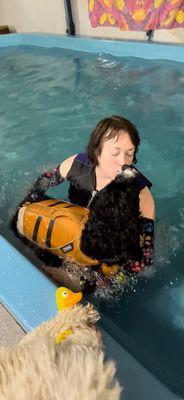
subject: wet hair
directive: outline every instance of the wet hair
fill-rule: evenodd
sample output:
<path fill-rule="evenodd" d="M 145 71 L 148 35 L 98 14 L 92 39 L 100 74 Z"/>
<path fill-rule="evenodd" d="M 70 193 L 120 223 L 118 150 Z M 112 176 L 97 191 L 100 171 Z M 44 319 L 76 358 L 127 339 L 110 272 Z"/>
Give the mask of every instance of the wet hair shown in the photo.
<path fill-rule="evenodd" d="M 118 138 L 121 133 L 119 132 L 122 130 L 129 134 L 131 140 L 135 148 L 133 163 L 137 163 L 136 155 L 140 141 L 139 134 L 134 124 L 124 117 L 114 115 L 104 119 L 99 122 L 94 129 L 91 134 L 87 148 L 87 154 L 89 159 L 95 166 L 98 165 L 98 157 L 101 153 L 103 144 L 106 140 L 112 139 L 116 137 Z"/>

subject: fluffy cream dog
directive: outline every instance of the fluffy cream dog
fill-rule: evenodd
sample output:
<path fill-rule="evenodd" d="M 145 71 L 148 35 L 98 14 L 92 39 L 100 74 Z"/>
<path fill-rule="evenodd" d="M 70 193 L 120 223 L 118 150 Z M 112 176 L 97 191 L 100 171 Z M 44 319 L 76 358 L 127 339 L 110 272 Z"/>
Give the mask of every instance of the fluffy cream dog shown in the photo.
<path fill-rule="evenodd" d="M 83 306 L 80 304 L 76 306 L 59 313 L 54 319 L 43 324 L 27 335 L 17 345 L 7 348 L 0 349 L 0 400 L 60 400 L 64 399 L 71 400 L 116 400 L 120 399 L 121 388 L 115 378 L 115 366 L 113 361 L 105 362 L 99 332 L 96 331 L 94 324 L 99 318 L 98 314 L 91 305 Z M 60 345 L 56 344 L 57 336 L 62 333 L 64 335 Z"/>

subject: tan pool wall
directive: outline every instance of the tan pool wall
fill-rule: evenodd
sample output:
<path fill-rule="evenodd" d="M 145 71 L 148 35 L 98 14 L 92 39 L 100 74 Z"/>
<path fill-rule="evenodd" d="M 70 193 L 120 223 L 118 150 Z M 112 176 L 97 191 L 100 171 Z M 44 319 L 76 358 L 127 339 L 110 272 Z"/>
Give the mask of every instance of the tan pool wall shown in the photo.
<path fill-rule="evenodd" d="M 64 0 L 0 0 L 0 25 L 6 24 L 12 26 L 19 32 L 32 32 L 65 34 L 66 30 Z M 143 40 L 147 40 L 146 33 L 144 32 L 126 32 L 122 31 L 117 28 L 105 27 L 101 27 L 93 28 L 91 27 L 88 15 L 88 0 L 71 0 L 71 3 L 73 11 L 73 17 L 76 29 L 76 34 L 78 35 L 103 38 Z M 154 31 L 154 41 L 167 42 L 184 43 L 184 28 L 177 28 L 179 29 L 167 30 Z"/>

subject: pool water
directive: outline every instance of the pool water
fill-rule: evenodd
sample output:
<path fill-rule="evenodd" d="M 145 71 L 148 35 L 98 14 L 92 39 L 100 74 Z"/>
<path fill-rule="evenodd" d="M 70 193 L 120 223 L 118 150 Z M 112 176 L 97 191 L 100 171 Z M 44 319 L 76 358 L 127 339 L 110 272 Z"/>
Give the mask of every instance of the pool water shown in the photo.
<path fill-rule="evenodd" d="M 118 58 L 101 54 L 95 55 L 60 49 L 48 49 L 20 46 L 22 47 L 0 49 L 0 144 L 1 148 L 0 167 L 0 232 L 23 253 L 38 266 L 39 261 L 34 254 L 17 239 L 9 229 L 9 222 L 17 204 L 22 200 L 33 181 L 44 171 L 56 166 L 66 157 L 84 150 L 90 133 L 93 128 L 100 119 L 112 114 L 123 115 L 135 123 L 141 135 L 142 143 L 138 156 L 137 167 L 154 183 L 152 192 L 155 198 L 157 211 L 155 249 L 155 265 L 139 278 L 136 286 L 124 292 L 115 300 L 91 296 L 93 300 L 106 317 L 101 324 L 132 354 L 179 396 L 184 396 L 183 372 L 184 368 L 184 276 L 183 267 L 184 253 L 183 249 L 184 241 L 184 175 L 183 162 L 184 140 L 184 71 L 183 64 L 170 61 L 152 61 L 135 58 Z M 67 194 L 67 183 L 49 192 L 49 194 L 66 198 Z"/>

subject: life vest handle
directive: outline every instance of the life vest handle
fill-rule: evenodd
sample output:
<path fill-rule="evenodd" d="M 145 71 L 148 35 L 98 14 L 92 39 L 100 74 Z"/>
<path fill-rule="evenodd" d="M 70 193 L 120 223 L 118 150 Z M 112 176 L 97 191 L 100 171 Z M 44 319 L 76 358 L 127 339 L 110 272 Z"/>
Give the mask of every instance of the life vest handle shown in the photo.
<path fill-rule="evenodd" d="M 49 247 L 49 250 L 58 250 L 63 248 L 64 247 L 69 245 L 79 239 L 80 239 L 80 236 L 77 237 L 66 243 L 61 246 L 55 247 Z"/>

